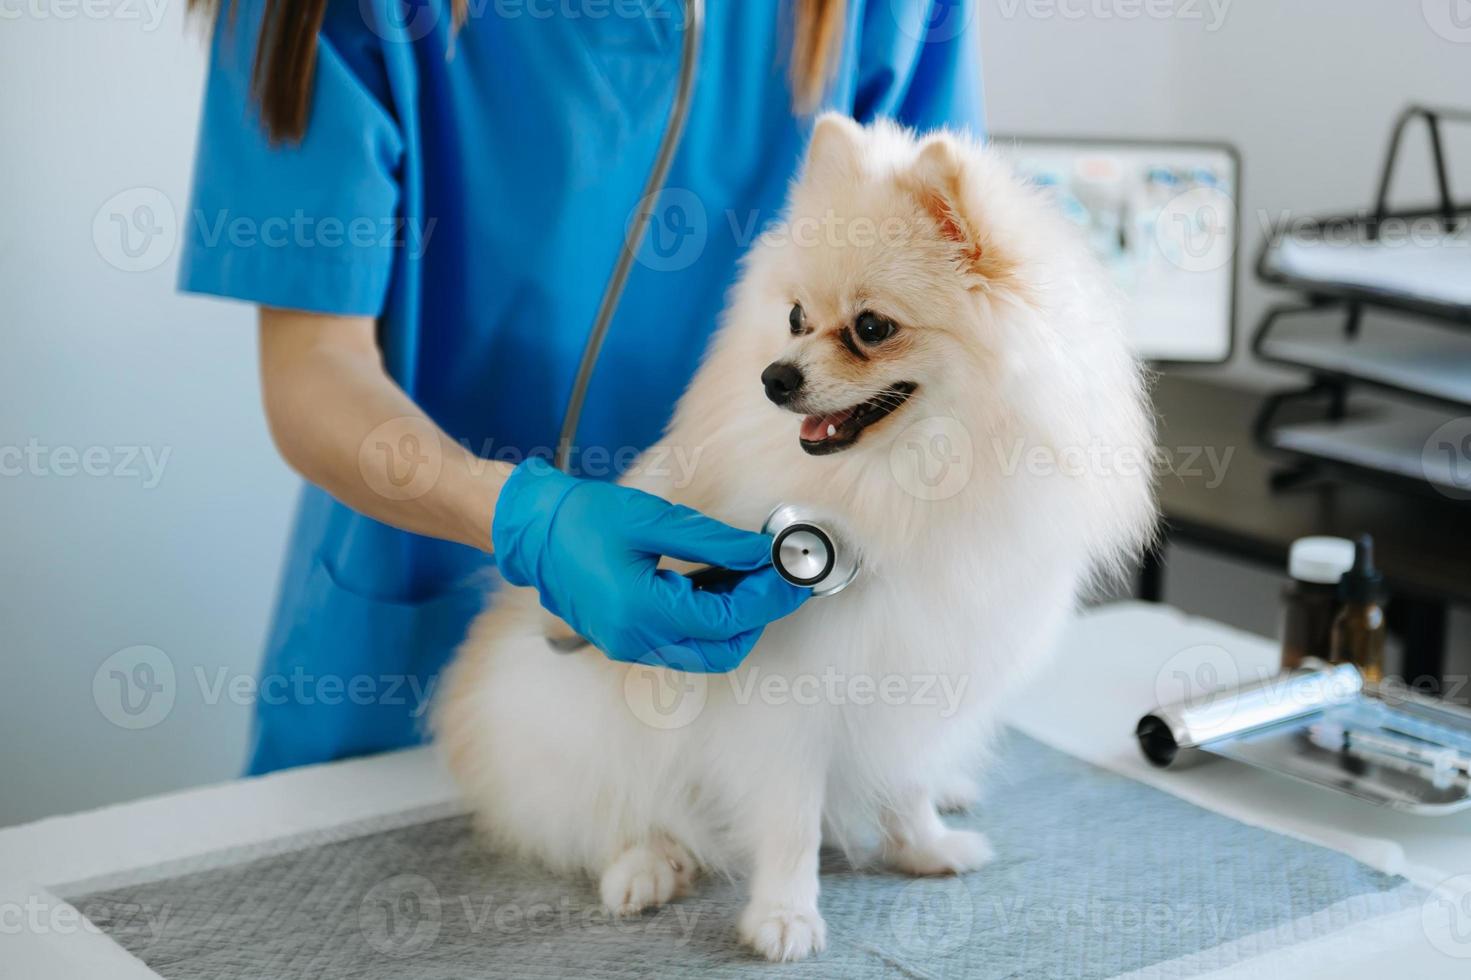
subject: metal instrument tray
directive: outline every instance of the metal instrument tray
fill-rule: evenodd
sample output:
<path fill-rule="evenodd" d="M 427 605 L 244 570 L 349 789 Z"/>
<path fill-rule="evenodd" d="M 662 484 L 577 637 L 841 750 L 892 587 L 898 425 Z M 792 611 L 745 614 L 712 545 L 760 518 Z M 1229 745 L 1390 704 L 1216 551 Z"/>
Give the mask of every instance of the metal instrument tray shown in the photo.
<path fill-rule="evenodd" d="M 1471 808 L 1471 712 L 1406 690 L 1366 686 L 1354 666 L 1315 663 L 1302 670 L 1153 710 L 1141 719 L 1135 731 L 1143 754 L 1160 768 L 1181 769 L 1214 758 L 1227 758 L 1379 805 L 1418 815 L 1446 815 Z"/>

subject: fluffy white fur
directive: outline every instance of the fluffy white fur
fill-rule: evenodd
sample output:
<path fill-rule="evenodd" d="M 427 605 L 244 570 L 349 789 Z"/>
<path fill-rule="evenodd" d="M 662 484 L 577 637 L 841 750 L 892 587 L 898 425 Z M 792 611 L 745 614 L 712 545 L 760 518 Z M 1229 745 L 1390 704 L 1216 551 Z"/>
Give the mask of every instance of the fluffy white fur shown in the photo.
<path fill-rule="evenodd" d="M 538 858 L 559 872 L 591 872 L 611 910 L 630 913 L 674 898 L 701 869 L 748 874 L 750 902 L 739 923 L 744 940 L 771 959 L 798 959 L 824 947 L 826 930 L 818 910 L 818 847 L 823 840 L 915 874 L 960 873 L 982 865 L 992 853 L 983 835 L 946 828 L 936 810 L 972 802 L 974 769 L 1008 692 L 1043 665 L 1056 633 L 1093 575 L 1118 568 L 1146 542 L 1155 518 L 1148 467 L 1153 437 L 1140 368 L 1125 347 L 1118 304 L 1102 271 L 1047 199 L 1017 180 L 994 152 L 947 133 L 918 138 L 890 124 L 868 127 L 831 115 L 818 122 L 803 172 L 792 188 L 784 229 L 764 236 L 748 257 L 719 333 L 651 461 L 675 447 L 696 465 L 683 486 L 677 466 L 636 467 L 629 483 L 746 528 L 757 528 L 776 502 L 800 503 L 832 516 L 862 549 L 865 570 L 852 587 L 770 626 L 745 664 L 731 675 L 703 678 L 613 663 L 594 650 L 559 656 L 544 643 L 550 622 L 528 590 L 507 590 L 477 622 L 442 684 L 435 729 L 452 768 L 494 845 Z M 799 416 L 767 401 L 758 376 L 777 359 L 799 363 L 809 381 L 801 410 L 818 415 L 860 402 L 895 381 L 918 384 L 910 400 L 841 453 L 809 456 L 798 443 Z M 936 462 L 914 436 L 934 419 L 964 438 L 936 447 L 970 468 L 969 479 L 944 499 L 924 499 Z M 865 362 L 844 349 L 834 334 L 864 309 L 880 310 L 901 328 Z M 669 724 L 650 708 L 677 688 L 686 693 Z M 787 314 L 800 301 L 813 332 L 792 337 Z M 785 696 L 762 694 L 772 676 L 792 685 Z M 898 700 L 877 694 L 886 678 L 903 689 Z M 837 675 L 839 697 L 809 679 Z"/>

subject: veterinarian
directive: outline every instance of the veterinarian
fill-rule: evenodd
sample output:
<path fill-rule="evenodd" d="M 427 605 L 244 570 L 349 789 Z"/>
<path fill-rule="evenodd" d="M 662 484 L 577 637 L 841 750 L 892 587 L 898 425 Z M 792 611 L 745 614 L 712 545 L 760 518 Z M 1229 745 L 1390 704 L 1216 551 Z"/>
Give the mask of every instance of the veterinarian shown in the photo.
<path fill-rule="evenodd" d="M 264 410 L 283 458 L 309 481 L 296 514 L 262 671 L 249 771 L 257 773 L 416 743 L 435 676 L 484 602 L 491 551 L 507 581 L 537 587 L 545 604 L 616 659 L 637 660 L 668 645 L 691 653 L 686 669 L 728 671 L 749 652 L 764 625 L 790 612 L 806 597 L 766 565 L 769 539 L 609 482 L 658 436 L 699 360 L 742 252 L 777 214 L 816 109 L 837 108 L 862 121 L 885 115 L 912 126 L 982 129 L 981 88 L 973 0 L 710 0 L 689 124 L 592 382 L 568 476 L 543 461 L 553 445 L 589 326 L 662 133 L 680 62 L 682 9 L 676 0 L 192 0 L 216 19 L 191 204 L 186 217 L 180 287 L 257 304 Z M 726 594 L 694 592 L 680 576 L 652 574 L 659 555 L 754 570 Z M 698 466 L 698 446 L 689 455 L 648 465 Z"/>

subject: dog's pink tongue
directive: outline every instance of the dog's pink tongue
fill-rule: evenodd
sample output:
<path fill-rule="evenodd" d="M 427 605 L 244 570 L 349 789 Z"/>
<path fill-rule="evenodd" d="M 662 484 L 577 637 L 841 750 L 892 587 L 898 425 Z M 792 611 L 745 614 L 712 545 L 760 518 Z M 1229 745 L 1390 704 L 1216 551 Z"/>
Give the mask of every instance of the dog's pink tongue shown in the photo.
<path fill-rule="evenodd" d="M 835 434 L 851 414 L 851 410 L 844 410 L 839 412 L 820 416 L 808 416 L 804 418 L 800 432 L 800 438 L 809 442 L 820 442 Z"/>

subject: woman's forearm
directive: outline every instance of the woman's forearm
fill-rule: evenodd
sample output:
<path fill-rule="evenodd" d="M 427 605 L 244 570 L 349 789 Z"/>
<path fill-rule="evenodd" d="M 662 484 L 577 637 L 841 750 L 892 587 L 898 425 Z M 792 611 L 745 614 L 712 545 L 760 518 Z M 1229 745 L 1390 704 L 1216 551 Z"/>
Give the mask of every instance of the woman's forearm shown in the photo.
<path fill-rule="evenodd" d="M 283 457 L 300 474 L 354 510 L 404 530 L 491 550 L 491 518 L 499 492 L 511 468 L 508 464 L 481 459 L 443 433 L 384 372 L 371 319 L 262 309 L 260 317 L 260 354 L 263 398 L 272 436 Z"/>

